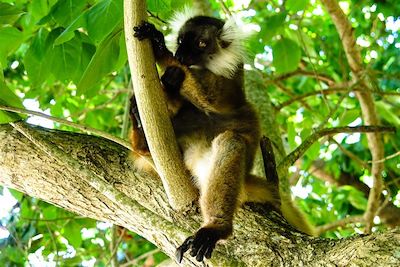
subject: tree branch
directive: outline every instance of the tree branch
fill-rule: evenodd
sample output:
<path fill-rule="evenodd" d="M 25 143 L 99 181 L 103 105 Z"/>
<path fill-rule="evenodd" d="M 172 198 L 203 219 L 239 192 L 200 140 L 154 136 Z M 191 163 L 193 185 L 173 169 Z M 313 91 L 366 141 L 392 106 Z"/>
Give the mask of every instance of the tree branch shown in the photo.
<path fill-rule="evenodd" d="M 356 127 L 343 127 L 329 128 L 321 130 L 312 134 L 308 137 L 293 151 L 282 160 L 278 167 L 278 173 L 282 172 L 289 167 L 293 165 L 295 161 L 301 157 L 307 150 L 310 146 L 320 138 L 324 136 L 329 135 L 340 133 L 357 133 L 380 132 L 394 132 L 397 130 L 393 127 L 379 126 L 358 126 Z"/>
<path fill-rule="evenodd" d="M 356 92 L 356 96 L 360 102 L 364 124 L 369 125 L 379 125 L 379 122 L 369 83 L 363 75 L 364 69 L 360 52 L 358 48 L 354 34 L 354 30 L 351 25 L 347 17 L 340 7 L 337 1 L 333 0 L 321 0 L 321 1 L 327 10 L 338 32 L 350 67 L 355 77 L 361 80 L 361 87 L 365 88 L 365 90 L 361 92 Z M 368 145 L 372 155 L 372 161 L 374 162 L 372 165 L 371 172 L 373 179 L 373 186 L 369 194 L 367 210 L 365 216 L 367 223 L 366 228 L 366 232 L 369 233 L 373 223 L 373 219 L 379 206 L 379 200 L 383 187 L 383 180 L 381 176 L 383 168 L 383 163 L 378 161 L 384 157 L 384 153 L 382 137 L 379 133 L 371 133 L 367 135 Z"/>
<path fill-rule="evenodd" d="M 357 223 L 358 222 L 363 222 L 364 220 L 363 216 L 352 216 L 330 223 L 326 224 L 322 226 L 316 227 L 316 231 L 318 235 L 319 235 L 330 230 L 336 229 L 336 228 L 340 227 L 344 227 L 349 224 Z"/>
<path fill-rule="evenodd" d="M 40 149 L 29 140 L 7 125 L 0 125 L 0 184 L 23 192 L 71 211 L 81 216 L 85 216 L 123 226 L 143 236 L 155 244 L 172 258 L 177 246 L 187 235 L 198 227 L 201 220 L 200 215 L 193 211 L 186 213 L 176 212 L 169 207 L 168 200 L 158 177 L 149 173 L 134 169 L 129 156 L 129 151 L 114 143 L 97 137 L 73 133 L 29 127 L 19 124 L 29 137 L 29 132 L 35 131 L 37 135 L 32 140 L 44 138 L 51 141 L 34 141 L 45 149 Z M 385 232 L 339 240 L 332 240 L 308 237 L 297 232 L 287 225 L 281 216 L 274 212 L 266 211 L 258 207 L 243 206 L 236 214 L 234 224 L 234 237 L 229 239 L 226 243 L 218 245 L 211 261 L 206 261 L 207 266 L 254 266 L 261 263 L 267 266 L 281 266 L 289 263 L 295 266 L 323 266 L 337 264 L 347 266 L 351 264 L 376 266 L 377 261 L 382 265 L 388 265 L 395 260 L 393 253 L 400 245 L 400 229 Z M 203 266 L 190 257 L 184 259 L 184 266 Z M 349 250 L 352 253 L 342 253 Z"/>
<path fill-rule="evenodd" d="M 284 74 L 281 75 L 274 78 L 273 80 L 278 82 L 279 81 L 285 80 L 292 77 L 297 76 L 307 76 L 315 78 L 318 80 L 319 80 L 328 84 L 334 84 L 335 82 L 332 78 L 328 76 L 323 74 L 315 73 L 313 71 L 309 71 L 298 69 L 298 70 Z"/>
<path fill-rule="evenodd" d="M 190 181 L 190 177 L 185 167 L 174 136 L 172 127 L 167 110 L 166 104 L 154 62 L 154 56 L 152 55 L 150 42 L 148 40 L 140 41 L 134 37 L 133 27 L 139 25 L 142 21 L 146 20 L 146 5 L 144 0 L 124 0 L 124 25 L 127 51 L 135 96 L 141 120 L 149 148 L 157 170 L 160 176 L 171 205 L 175 209 L 183 209 L 195 199 L 197 195 L 196 191 Z"/>

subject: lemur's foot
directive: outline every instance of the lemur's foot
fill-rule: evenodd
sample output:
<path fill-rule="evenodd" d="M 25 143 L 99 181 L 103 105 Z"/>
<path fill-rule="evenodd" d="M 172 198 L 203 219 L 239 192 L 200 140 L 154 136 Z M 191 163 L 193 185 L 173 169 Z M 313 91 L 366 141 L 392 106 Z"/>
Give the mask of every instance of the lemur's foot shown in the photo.
<path fill-rule="evenodd" d="M 182 261 L 184 253 L 190 250 L 190 255 L 197 258 L 195 259 L 200 262 L 205 258 L 210 259 L 212 254 L 218 240 L 225 239 L 231 232 L 231 230 L 225 230 L 221 229 L 209 228 L 204 227 L 199 229 L 195 235 L 189 237 L 183 242 L 181 246 L 177 248 L 175 255 L 176 259 L 179 263 Z"/>

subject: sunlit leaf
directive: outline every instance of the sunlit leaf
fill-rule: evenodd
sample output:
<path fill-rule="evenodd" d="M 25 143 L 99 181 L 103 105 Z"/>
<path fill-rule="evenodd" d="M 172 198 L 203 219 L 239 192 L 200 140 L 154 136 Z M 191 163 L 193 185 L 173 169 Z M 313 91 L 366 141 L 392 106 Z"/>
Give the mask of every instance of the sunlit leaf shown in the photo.
<path fill-rule="evenodd" d="M 293 41 L 289 39 L 280 39 L 272 46 L 273 52 L 273 64 L 276 69 L 276 72 L 279 74 L 290 72 L 296 70 L 300 61 L 301 57 L 301 51 L 299 46 Z"/>

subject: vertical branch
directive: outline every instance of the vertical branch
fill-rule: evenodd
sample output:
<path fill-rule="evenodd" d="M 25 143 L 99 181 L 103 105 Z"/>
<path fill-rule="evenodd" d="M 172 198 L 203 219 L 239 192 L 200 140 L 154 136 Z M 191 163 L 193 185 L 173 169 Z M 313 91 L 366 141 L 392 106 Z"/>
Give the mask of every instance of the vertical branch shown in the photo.
<path fill-rule="evenodd" d="M 379 125 L 379 120 L 376 111 L 375 106 L 369 84 L 362 76 L 364 69 L 360 52 L 356 44 L 356 40 L 354 34 L 354 30 L 345 14 L 344 14 L 337 1 L 331 0 L 321 0 L 328 12 L 339 34 L 347 59 L 349 65 L 354 75 L 357 79 L 361 79 L 361 88 L 365 88 L 365 90 L 356 92 L 356 96 L 360 102 L 363 120 L 366 125 Z M 383 168 L 383 163 L 378 161 L 379 159 L 383 158 L 384 154 L 383 143 L 381 135 L 378 133 L 369 133 L 367 135 L 368 145 L 372 155 L 372 161 L 374 162 L 372 165 L 371 172 L 373 179 L 373 186 L 371 189 L 368 199 L 368 204 L 367 209 L 364 215 L 366 222 L 366 232 L 370 232 L 373 223 L 373 219 L 379 207 L 380 200 L 380 195 L 383 188 L 383 181 L 381 175 Z"/>
<path fill-rule="evenodd" d="M 196 192 L 190 181 L 189 175 L 184 166 L 181 155 L 179 151 L 168 114 L 164 97 L 154 63 L 154 57 L 151 51 L 151 45 L 148 40 L 140 41 L 133 37 L 133 27 L 138 25 L 146 19 L 146 7 L 145 0 L 124 0 L 124 20 L 126 44 L 133 86 L 139 112 L 150 151 L 159 174 L 170 203 L 174 209 L 182 209 L 196 198 Z"/>

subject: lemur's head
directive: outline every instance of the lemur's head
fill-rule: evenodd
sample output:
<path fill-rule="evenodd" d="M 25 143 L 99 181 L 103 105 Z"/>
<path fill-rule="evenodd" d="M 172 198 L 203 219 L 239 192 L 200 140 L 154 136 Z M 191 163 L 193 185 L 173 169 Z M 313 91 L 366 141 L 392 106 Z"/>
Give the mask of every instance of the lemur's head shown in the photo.
<path fill-rule="evenodd" d="M 249 35 L 242 31 L 240 27 L 238 27 L 232 18 L 226 21 L 211 17 L 199 15 L 194 15 L 192 10 L 187 9 L 183 12 L 175 15 L 171 25 L 176 42 L 175 46 L 176 48 L 175 56 L 183 65 L 192 66 L 208 69 L 214 73 L 229 78 L 233 76 L 238 68 L 243 62 L 245 52 L 241 41 Z"/>

